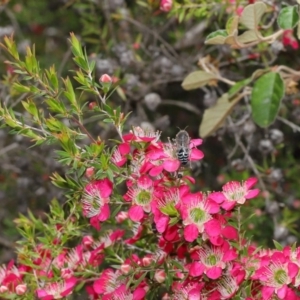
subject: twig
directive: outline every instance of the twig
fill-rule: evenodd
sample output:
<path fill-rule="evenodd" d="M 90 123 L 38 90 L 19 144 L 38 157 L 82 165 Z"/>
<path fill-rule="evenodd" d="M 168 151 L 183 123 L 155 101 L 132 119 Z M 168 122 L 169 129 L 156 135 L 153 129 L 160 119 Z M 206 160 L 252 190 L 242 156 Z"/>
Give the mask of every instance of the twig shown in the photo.
<path fill-rule="evenodd" d="M 170 53 L 172 58 L 172 55 L 176 60 L 177 62 L 180 58 L 179 56 L 170 44 L 168 43 L 156 32 L 148 28 L 148 27 L 137 21 L 125 16 L 123 16 L 123 20 L 124 19 L 136 26 L 139 27 L 145 31 L 152 35 L 160 41 Z"/>
<path fill-rule="evenodd" d="M 284 123 L 289 126 L 295 131 L 296 131 L 300 132 L 300 126 L 297 125 L 291 122 L 286 119 L 283 118 L 279 116 L 276 118 L 283 123 Z"/>
<path fill-rule="evenodd" d="M 10 151 L 14 149 L 19 147 L 19 144 L 17 143 L 13 143 L 5 147 L 0 150 L 0 156 L 1 156 Z"/>
<path fill-rule="evenodd" d="M 93 143 L 96 143 L 96 140 L 95 140 L 84 126 L 84 125 L 79 122 L 81 121 L 79 121 L 74 117 L 72 117 L 72 120 L 79 126 L 82 131 L 86 133 L 86 134 L 90 139 Z"/>
<path fill-rule="evenodd" d="M 0 244 L 5 247 L 10 249 L 14 249 L 15 248 L 15 244 L 12 242 L 11 242 L 8 240 L 0 236 Z"/>
<path fill-rule="evenodd" d="M 258 170 L 252 158 L 249 154 L 248 151 L 243 143 L 237 133 L 234 133 L 235 140 L 236 142 L 240 147 L 244 153 L 244 154 L 250 165 L 254 173 L 258 179 L 260 185 L 263 191 L 267 191 L 267 189 L 265 184 L 263 181 L 259 171 Z M 266 205 L 267 207 L 270 202 L 270 199 L 268 198 L 266 198 Z M 231 118 L 229 116 L 228 119 L 231 125 L 233 125 L 233 122 Z"/>
<path fill-rule="evenodd" d="M 201 112 L 198 108 L 193 105 L 192 104 L 181 101 L 173 100 L 164 100 L 159 104 L 162 105 L 174 105 L 180 107 L 181 107 L 200 116 L 201 114 Z"/>
<path fill-rule="evenodd" d="M 57 72 L 57 76 L 58 78 L 61 77 L 61 72 L 62 74 L 63 69 L 67 62 L 70 58 L 72 54 L 71 48 L 69 48 L 64 55 L 59 67 Z"/>

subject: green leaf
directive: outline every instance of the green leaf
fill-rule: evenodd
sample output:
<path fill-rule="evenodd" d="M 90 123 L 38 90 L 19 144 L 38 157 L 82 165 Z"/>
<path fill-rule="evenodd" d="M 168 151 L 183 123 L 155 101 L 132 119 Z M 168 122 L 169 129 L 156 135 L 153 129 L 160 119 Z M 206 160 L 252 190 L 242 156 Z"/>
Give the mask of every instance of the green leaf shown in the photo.
<path fill-rule="evenodd" d="M 66 109 L 62 103 L 57 99 L 51 98 L 46 99 L 45 101 L 48 105 L 50 110 L 53 112 L 64 114 L 66 111 Z"/>
<path fill-rule="evenodd" d="M 229 99 L 228 94 L 224 94 L 221 98 L 219 98 L 217 102 L 214 106 L 210 108 L 205 111 L 199 131 L 200 135 L 202 138 L 206 137 L 210 135 L 220 127 L 221 127 L 223 123 L 226 118 L 230 113 L 236 104 L 241 98 L 242 97 L 238 96 L 232 100 L 230 102 Z"/>
<path fill-rule="evenodd" d="M 238 82 L 234 85 L 232 86 L 228 92 L 228 95 L 229 99 L 233 97 L 237 94 L 246 86 L 251 83 L 252 79 L 251 78 L 247 78 Z"/>
<path fill-rule="evenodd" d="M 182 87 L 186 90 L 190 90 L 198 88 L 203 86 L 207 84 L 212 80 L 217 79 L 217 76 L 211 73 L 210 73 L 203 71 L 196 71 L 191 73 L 183 80 Z"/>
<path fill-rule="evenodd" d="M 229 35 L 233 34 L 238 28 L 239 17 L 238 16 L 234 16 L 230 18 L 229 18 L 226 24 L 226 31 L 228 34 Z"/>
<path fill-rule="evenodd" d="M 13 84 L 13 90 L 19 93 L 26 93 L 30 92 L 30 87 L 28 87 L 19 83 L 15 82 Z"/>
<path fill-rule="evenodd" d="M 87 62 L 84 58 L 85 57 L 81 57 L 77 56 L 79 57 L 74 57 L 73 59 L 77 65 L 85 71 L 88 72 L 89 70 L 89 66 Z"/>
<path fill-rule="evenodd" d="M 243 43 L 243 44 L 253 42 L 258 40 L 259 38 L 256 31 L 254 30 L 248 30 L 244 32 L 244 33 L 237 37 L 238 42 Z"/>
<path fill-rule="evenodd" d="M 266 11 L 267 10 L 267 6 L 262 2 L 256 2 L 256 3 L 246 6 L 243 11 L 240 19 L 240 23 L 247 27 L 249 29 L 257 29 L 257 27 L 261 19 L 261 18 Z"/>
<path fill-rule="evenodd" d="M 39 113 L 37 107 L 33 101 L 28 100 L 27 102 L 23 101 L 22 100 L 22 104 L 26 111 L 28 112 L 37 119 L 39 119 Z"/>
<path fill-rule="evenodd" d="M 66 97 L 74 107 L 78 110 L 78 105 L 75 93 L 73 87 L 73 86 L 69 78 L 67 77 L 64 81 L 65 86 L 66 90 L 64 93 L 64 94 Z"/>
<path fill-rule="evenodd" d="M 225 30 L 218 30 L 211 33 L 207 36 L 205 40 L 205 44 L 224 44 L 225 39 L 228 35 L 227 31 Z"/>
<path fill-rule="evenodd" d="M 273 240 L 274 245 L 277 250 L 282 251 L 283 249 L 283 247 L 280 243 L 275 240 Z"/>
<path fill-rule="evenodd" d="M 252 113 L 253 119 L 255 123 L 262 127 L 266 127 L 270 125 L 275 119 L 279 109 L 284 93 L 284 83 L 281 77 L 278 73 L 274 72 L 270 72 L 260 77 L 255 83 L 252 92 L 251 101 Z"/>
<path fill-rule="evenodd" d="M 290 6 L 282 9 L 281 10 L 278 17 L 277 21 L 280 28 L 285 29 L 290 29 L 294 28 L 297 24 L 299 20 L 299 16 L 297 10 L 297 6 Z"/>
<path fill-rule="evenodd" d="M 79 41 L 76 37 L 74 33 L 70 33 L 71 39 L 71 45 L 72 45 L 71 49 L 75 57 L 76 56 L 83 57 L 83 53 L 81 45 Z"/>

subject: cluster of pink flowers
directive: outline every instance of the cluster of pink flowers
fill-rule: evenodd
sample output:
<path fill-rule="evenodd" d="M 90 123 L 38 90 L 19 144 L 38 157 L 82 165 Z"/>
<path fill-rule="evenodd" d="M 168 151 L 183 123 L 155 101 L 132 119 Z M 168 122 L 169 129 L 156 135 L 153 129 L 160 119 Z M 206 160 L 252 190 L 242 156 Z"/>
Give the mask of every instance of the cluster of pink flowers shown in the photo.
<path fill-rule="evenodd" d="M 31 273 L 37 278 L 43 278 L 36 291 L 36 298 L 46 300 L 61 299 L 71 294 L 78 285 L 85 285 L 86 291 L 92 300 L 142 300 L 155 289 L 161 287 L 162 294 L 155 299 L 174 300 L 210 300 L 231 299 L 235 294 L 246 300 L 263 299 L 300 299 L 300 248 L 286 247 L 282 250 L 259 250 L 244 239 L 232 222 L 236 213 L 235 208 L 258 195 L 260 190 L 253 188 L 257 181 L 254 177 L 242 183 L 234 181 L 225 184 L 220 192 L 193 192 L 194 177 L 179 175 L 181 164 L 177 156 L 176 146 L 172 142 L 161 143 L 159 132 L 144 131 L 140 128 L 134 128 L 131 133 L 124 135 L 122 141 L 113 151 L 111 161 L 121 173 L 126 183 L 126 191 L 120 196 L 112 180 L 107 177 L 95 180 L 95 171 L 92 167 L 87 170 L 87 177 L 90 181 L 86 184 L 81 201 L 82 214 L 98 232 L 101 237 L 96 239 L 91 236 L 85 236 L 79 245 L 71 249 L 65 249 L 57 255 L 40 245 L 36 248 L 36 256 L 30 266 L 20 265 L 18 268 L 12 265 L 0 268 L 0 297 L 12 294 L 18 295 L 26 293 L 25 277 Z M 202 159 L 204 154 L 196 147 L 203 141 L 193 138 L 190 142 L 189 160 L 194 161 Z"/>

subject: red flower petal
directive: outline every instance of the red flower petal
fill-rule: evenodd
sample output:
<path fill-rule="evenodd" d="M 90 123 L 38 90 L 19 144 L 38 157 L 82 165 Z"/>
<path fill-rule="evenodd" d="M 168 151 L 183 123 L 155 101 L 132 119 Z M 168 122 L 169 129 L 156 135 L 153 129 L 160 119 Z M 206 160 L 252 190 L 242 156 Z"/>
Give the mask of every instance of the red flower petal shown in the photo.
<path fill-rule="evenodd" d="M 144 212 L 142 207 L 137 205 L 135 205 L 130 208 L 128 212 L 129 218 L 133 221 L 137 222 L 141 221 L 141 220 L 144 216 Z"/>
<path fill-rule="evenodd" d="M 200 160 L 204 157 L 204 153 L 202 151 L 195 148 L 191 150 L 190 159 L 190 160 L 194 161 L 195 160 Z"/>
<path fill-rule="evenodd" d="M 180 162 L 177 160 L 165 160 L 163 164 L 163 168 L 167 171 L 170 172 L 174 172 L 178 170 L 180 166 Z"/>
<path fill-rule="evenodd" d="M 186 241 L 191 242 L 192 242 L 198 237 L 199 231 L 196 225 L 192 224 L 187 225 L 184 229 L 184 237 Z"/>
<path fill-rule="evenodd" d="M 190 275 L 194 277 L 197 277 L 203 274 L 205 267 L 201 263 L 197 262 L 193 262 L 190 267 L 189 272 Z"/>
<path fill-rule="evenodd" d="M 222 234 L 223 236 L 228 239 L 232 240 L 236 240 L 238 238 L 238 234 L 237 229 L 232 226 L 229 225 L 224 228 L 223 227 Z"/>
<path fill-rule="evenodd" d="M 208 235 L 208 236 L 212 237 L 219 236 L 221 233 L 221 225 L 219 221 L 215 219 L 212 219 L 204 224 L 204 226 L 205 230 Z"/>
<path fill-rule="evenodd" d="M 219 279 L 217 278 L 221 277 L 222 273 L 222 268 L 220 267 L 213 267 L 207 271 L 206 274 L 208 278 L 213 279 Z"/>

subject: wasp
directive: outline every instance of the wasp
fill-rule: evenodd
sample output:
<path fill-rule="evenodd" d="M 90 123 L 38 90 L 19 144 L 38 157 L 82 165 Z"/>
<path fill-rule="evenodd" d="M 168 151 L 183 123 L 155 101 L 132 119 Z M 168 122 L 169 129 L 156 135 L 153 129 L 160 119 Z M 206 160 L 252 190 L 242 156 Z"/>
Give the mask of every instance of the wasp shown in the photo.
<path fill-rule="evenodd" d="M 190 137 L 186 130 L 180 130 L 177 134 L 174 140 L 175 143 L 176 153 L 178 159 L 181 163 L 182 166 L 184 166 L 188 163 L 190 155 L 190 146 L 189 148 L 190 141 Z"/>

